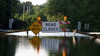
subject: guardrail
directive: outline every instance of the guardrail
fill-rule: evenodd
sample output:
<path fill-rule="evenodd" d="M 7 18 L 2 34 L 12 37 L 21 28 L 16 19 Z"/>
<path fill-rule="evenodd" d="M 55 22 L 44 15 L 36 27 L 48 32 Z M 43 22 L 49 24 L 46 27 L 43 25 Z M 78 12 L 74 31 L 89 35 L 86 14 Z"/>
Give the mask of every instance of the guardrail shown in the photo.
<path fill-rule="evenodd" d="M 0 32 L 0 34 L 12 33 L 17 32 L 28 31 L 30 30 L 27 29 L 23 29 L 19 30 L 14 30 L 8 31 Z"/>
<path fill-rule="evenodd" d="M 100 36 L 95 36 L 97 35 L 90 34 L 83 32 L 75 31 L 78 33 L 79 33 L 91 36 L 98 38 L 100 38 Z"/>
<path fill-rule="evenodd" d="M 22 29 L 20 30 L 16 30 L 8 31 L 0 32 L 0 34 L 12 33 L 17 32 L 29 31 L 29 29 Z M 79 33 L 87 35 L 92 36 L 96 38 L 100 38 L 100 36 L 98 36 L 91 34 L 83 32 L 77 31 L 75 32 L 78 33 Z"/>

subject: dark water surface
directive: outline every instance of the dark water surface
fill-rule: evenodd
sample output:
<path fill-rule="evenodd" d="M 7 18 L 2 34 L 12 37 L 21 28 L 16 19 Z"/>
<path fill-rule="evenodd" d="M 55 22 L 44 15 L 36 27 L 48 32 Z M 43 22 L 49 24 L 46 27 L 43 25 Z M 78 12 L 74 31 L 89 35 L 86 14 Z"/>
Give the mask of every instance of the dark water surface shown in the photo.
<path fill-rule="evenodd" d="M 100 56 L 100 43 L 96 42 L 96 38 L 86 37 L 49 37 L 51 36 L 47 37 L 42 37 L 40 36 L 41 37 L 36 37 L 36 36 L 32 38 L 33 37 L 27 37 L 29 38 L 25 37 L 21 36 L 23 37 L 15 36 L 0 36 L 0 56 Z"/>

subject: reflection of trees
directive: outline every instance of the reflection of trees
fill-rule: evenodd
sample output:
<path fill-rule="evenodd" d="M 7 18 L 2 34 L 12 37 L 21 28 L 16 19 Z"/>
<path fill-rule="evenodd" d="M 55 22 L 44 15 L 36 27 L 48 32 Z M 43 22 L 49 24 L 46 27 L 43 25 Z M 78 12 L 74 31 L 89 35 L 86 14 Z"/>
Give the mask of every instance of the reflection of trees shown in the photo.
<path fill-rule="evenodd" d="M 16 42 L 16 38 L 11 38 L 11 36 L 2 37 L 4 36 L 1 37 L 0 35 L 0 44 L 1 42 L 0 51 L 0 56 L 14 56 L 15 52 Z"/>
<path fill-rule="evenodd" d="M 67 46 L 70 51 L 68 52 L 70 53 L 66 52 L 68 53 L 67 56 L 98 56 L 99 54 L 100 49 L 99 51 L 100 47 L 100 46 L 95 44 L 95 42 L 94 44 L 95 38 L 93 39 L 87 38 L 89 37 L 83 38 L 85 37 L 78 37 L 80 38 L 79 40 L 76 36 L 75 38 L 77 43 L 76 42 L 76 46 L 73 45 L 73 43 L 72 38 L 67 38 L 69 39 L 65 38 L 67 39 L 63 38 L 59 39 L 61 38 L 41 38 L 41 42 L 42 40 L 41 44 L 41 48 L 45 48 L 49 51 L 50 55 L 51 56 L 55 55 L 56 56 L 62 56 L 62 53 L 59 53 L 58 51 L 60 43 L 63 43 L 61 41 L 65 42 L 65 49 Z M 15 52 L 16 42 L 20 43 L 16 46 L 19 47 L 20 45 L 21 48 L 28 49 L 30 48 L 29 41 L 26 37 L 19 37 L 21 38 L 18 37 L 18 41 L 15 40 L 17 39 L 15 36 L 14 38 L 10 36 L 0 36 L 0 44 L 1 42 L 0 49 L 0 56 L 14 56 Z"/>
<path fill-rule="evenodd" d="M 54 53 L 54 52 L 49 54 L 51 55 L 52 56 L 52 54 L 57 55 L 57 56 L 61 56 L 61 53 L 64 48 L 67 50 L 66 53 L 67 56 L 98 56 L 99 54 L 99 52 L 100 46 L 96 45 L 94 42 L 95 38 L 93 39 L 88 38 L 90 37 L 75 37 L 76 41 L 76 45 L 74 47 L 73 43 L 73 39 L 72 41 L 73 38 L 62 38 L 59 44 L 60 44 L 60 48 L 59 46 L 60 50 L 61 48 L 60 53 L 59 52 Z M 50 46 L 50 42 L 48 45 Z M 48 40 L 44 41 L 46 40 L 43 41 L 45 42 Z M 56 46 L 56 45 L 57 44 L 53 45 Z M 50 39 L 52 40 L 51 37 Z M 59 55 L 57 54 L 59 53 Z M 55 40 L 55 42 L 56 42 L 56 41 Z"/>
<path fill-rule="evenodd" d="M 76 46 L 76 47 L 72 45 L 70 47 L 70 51 L 69 56 L 98 56 L 99 54 L 99 52 L 100 46 L 96 46 L 95 42 L 94 44 L 94 39 L 90 39 L 89 37 L 79 37 L 80 39 L 79 41 L 77 37 L 76 38 L 77 42 L 78 42 Z"/>

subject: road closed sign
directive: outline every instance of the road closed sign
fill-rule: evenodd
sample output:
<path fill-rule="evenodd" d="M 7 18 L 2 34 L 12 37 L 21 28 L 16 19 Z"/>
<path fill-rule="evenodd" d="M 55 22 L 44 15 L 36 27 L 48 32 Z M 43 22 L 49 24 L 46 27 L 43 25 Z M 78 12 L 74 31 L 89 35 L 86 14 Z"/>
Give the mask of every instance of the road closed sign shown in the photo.
<path fill-rule="evenodd" d="M 59 22 L 42 22 L 42 32 L 59 32 Z"/>

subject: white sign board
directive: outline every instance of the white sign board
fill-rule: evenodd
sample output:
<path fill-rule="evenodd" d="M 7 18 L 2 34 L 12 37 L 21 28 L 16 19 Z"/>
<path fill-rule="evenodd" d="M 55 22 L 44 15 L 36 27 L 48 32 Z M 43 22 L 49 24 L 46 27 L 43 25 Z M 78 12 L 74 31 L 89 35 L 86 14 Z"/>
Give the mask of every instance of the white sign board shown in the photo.
<path fill-rule="evenodd" d="M 9 20 L 9 28 L 12 29 L 12 25 L 14 21 L 14 19 L 12 18 L 10 19 Z"/>
<path fill-rule="evenodd" d="M 42 32 L 59 32 L 59 22 L 42 22 Z"/>
<path fill-rule="evenodd" d="M 78 31 L 82 30 L 81 29 L 81 22 L 79 20 L 78 25 Z"/>

